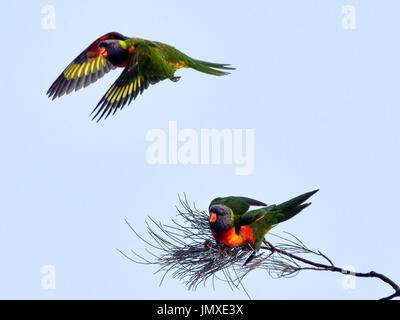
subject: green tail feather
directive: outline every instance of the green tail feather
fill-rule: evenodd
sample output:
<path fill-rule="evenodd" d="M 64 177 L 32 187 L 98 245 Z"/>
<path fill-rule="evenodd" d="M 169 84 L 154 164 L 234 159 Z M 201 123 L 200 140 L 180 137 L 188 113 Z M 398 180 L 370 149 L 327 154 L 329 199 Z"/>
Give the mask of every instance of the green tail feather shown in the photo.
<path fill-rule="evenodd" d="M 291 218 L 300 212 L 305 208 L 309 206 L 312 203 L 303 203 L 308 199 L 317 192 L 319 191 L 318 189 L 313 191 L 303 194 L 285 202 L 278 205 L 273 209 L 274 213 L 274 217 L 277 222 L 275 223 L 280 223 L 287 220 Z"/>
<path fill-rule="evenodd" d="M 222 71 L 217 69 L 228 70 L 235 70 L 235 68 L 229 67 L 229 64 L 222 64 L 214 63 L 198 60 L 192 59 L 189 66 L 194 69 L 201 72 L 218 76 L 226 75 L 230 73 L 228 72 Z"/>
<path fill-rule="evenodd" d="M 263 241 L 266 232 L 268 232 L 271 227 L 277 224 L 285 221 L 291 218 L 300 212 L 305 208 L 309 206 L 312 203 L 303 203 L 308 199 L 319 190 L 313 190 L 315 191 L 308 192 L 282 203 L 278 205 L 273 205 L 263 208 L 252 211 L 253 215 L 260 213 L 264 214 L 263 218 L 257 220 L 251 224 L 252 231 L 255 237 L 254 249 L 257 251 L 260 247 Z"/>

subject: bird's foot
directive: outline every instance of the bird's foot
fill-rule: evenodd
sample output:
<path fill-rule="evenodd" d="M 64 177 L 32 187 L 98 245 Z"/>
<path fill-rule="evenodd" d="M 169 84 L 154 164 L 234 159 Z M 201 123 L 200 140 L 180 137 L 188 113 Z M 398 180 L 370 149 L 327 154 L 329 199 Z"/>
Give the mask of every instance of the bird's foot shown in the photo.
<path fill-rule="evenodd" d="M 256 253 L 253 251 L 249 257 L 247 259 L 243 265 L 244 266 L 245 266 L 249 263 L 256 257 Z"/>
<path fill-rule="evenodd" d="M 179 81 L 181 77 L 179 76 L 175 76 L 177 77 L 173 77 L 169 79 L 174 82 L 178 82 Z"/>

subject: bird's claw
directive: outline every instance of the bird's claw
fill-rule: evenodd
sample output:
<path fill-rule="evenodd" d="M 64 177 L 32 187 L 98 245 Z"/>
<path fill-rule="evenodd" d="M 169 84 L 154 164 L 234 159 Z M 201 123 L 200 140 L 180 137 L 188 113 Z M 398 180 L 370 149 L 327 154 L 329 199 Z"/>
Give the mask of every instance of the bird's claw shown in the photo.
<path fill-rule="evenodd" d="M 249 257 L 247 259 L 243 265 L 244 266 L 245 266 L 253 260 L 256 256 L 255 252 L 253 251 Z"/>
<path fill-rule="evenodd" d="M 179 81 L 181 77 L 179 76 L 175 76 L 177 77 L 173 77 L 169 79 L 174 82 L 178 82 Z"/>

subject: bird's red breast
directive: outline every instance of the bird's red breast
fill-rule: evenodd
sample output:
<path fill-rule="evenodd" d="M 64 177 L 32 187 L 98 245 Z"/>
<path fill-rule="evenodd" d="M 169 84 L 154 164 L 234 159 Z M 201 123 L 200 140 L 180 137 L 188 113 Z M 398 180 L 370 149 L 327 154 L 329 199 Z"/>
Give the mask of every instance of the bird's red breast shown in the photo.
<path fill-rule="evenodd" d="M 245 243 L 249 243 L 253 245 L 255 240 L 254 234 L 249 226 L 242 226 L 239 231 L 240 232 L 236 233 L 235 228 L 231 228 L 231 229 L 225 232 L 217 232 L 213 230 L 212 229 L 212 234 L 217 241 L 226 245 L 230 247 L 235 247 Z"/>

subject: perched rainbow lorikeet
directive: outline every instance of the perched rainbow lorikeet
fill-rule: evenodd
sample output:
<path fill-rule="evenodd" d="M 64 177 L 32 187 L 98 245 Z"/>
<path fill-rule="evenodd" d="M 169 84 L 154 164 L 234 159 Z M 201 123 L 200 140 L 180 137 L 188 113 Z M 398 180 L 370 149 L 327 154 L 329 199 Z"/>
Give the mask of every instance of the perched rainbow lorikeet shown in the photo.
<path fill-rule="evenodd" d="M 213 236 L 217 242 L 222 243 L 230 247 L 235 247 L 244 244 L 249 244 L 254 251 L 258 251 L 264 239 L 265 234 L 275 225 L 291 218 L 310 205 L 312 203 L 303 203 L 319 190 L 315 190 L 296 197 L 278 205 L 267 205 L 260 201 L 245 197 L 237 197 L 233 196 L 213 199 L 209 207 L 209 222 L 211 231 Z M 263 208 L 248 211 L 251 206 L 262 206 Z"/>
<path fill-rule="evenodd" d="M 99 116 L 98 120 L 105 116 L 106 118 L 129 103 L 151 85 L 167 78 L 175 82 L 181 78 L 174 76 L 176 70 L 182 68 L 191 68 L 204 73 L 219 76 L 229 74 L 223 70 L 234 70 L 227 64 L 212 63 L 193 59 L 171 46 L 163 43 L 136 38 L 129 38 L 116 32 L 111 32 L 97 39 L 73 60 L 51 86 L 47 92 L 48 96 L 54 99 L 63 95 L 87 86 L 94 82 L 112 69 L 118 67 L 125 68 L 121 74 L 99 102 L 92 113 L 96 112 L 93 119 Z"/>

